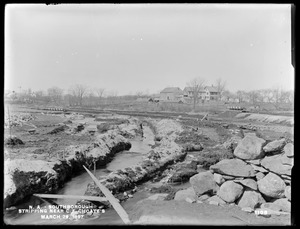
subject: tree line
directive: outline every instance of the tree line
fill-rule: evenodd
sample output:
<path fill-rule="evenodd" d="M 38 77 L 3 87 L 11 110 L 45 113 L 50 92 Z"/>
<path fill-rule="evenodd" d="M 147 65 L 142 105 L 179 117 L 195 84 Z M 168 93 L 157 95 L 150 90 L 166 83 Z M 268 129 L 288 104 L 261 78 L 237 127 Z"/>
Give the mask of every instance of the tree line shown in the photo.
<path fill-rule="evenodd" d="M 67 90 L 55 86 L 47 89 L 46 91 L 41 90 L 37 91 L 33 91 L 30 89 L 23 90 L 20 92 L 14 92 L 10 93 L 10 99 L 21 102 L 32 103 L 49 103 L 57 105 L 80 106 L 88 105 L 91 106 L 96 106 L 105 103 L 112 103 L 124 100 L 133 100 L 142 97 L 146 98 L 152 96 L 147 92 L 138 91 L 134 95 L 118 96 L 117 91 L 108 91 L 104 88 L 92 88 L 82 84 L 75 84 Z M 215 83 L 218 93 L 218 100 L 225 102 L 244 103 L 249 103 L 255 105 L 259 103 L 269 103 L 274 105 L 277 110 L 282 103 L 289 104 L 294 104 L 294 90 L 284 90 L 279 88 L 254 90 L 248 91 L 240 90 L 236 92 L 232 92 L 226 89 L 226 81 L 219 78 Z M 195 78 L 187 83 L 188 87 L 192 88 L 192 93 L 193 107 L 200 103 L 200 91 L 205 87 L 205 80 L 200 78 Z"/>

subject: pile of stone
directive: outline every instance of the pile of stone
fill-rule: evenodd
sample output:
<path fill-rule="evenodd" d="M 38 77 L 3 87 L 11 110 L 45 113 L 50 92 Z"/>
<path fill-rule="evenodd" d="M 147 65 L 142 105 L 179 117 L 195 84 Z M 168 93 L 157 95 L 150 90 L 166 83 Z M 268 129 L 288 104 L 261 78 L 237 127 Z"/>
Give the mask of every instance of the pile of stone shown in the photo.
<path fill-rule="evenodd" d="M 234 150 L 235 159 L 225 159 L 210 167 L 210 171 L 201 172 L 191 177 L 190 180 L 191 188 L 177 192 L 175 196 L 175 200 L 185 200 L 189 202 L 204 202 L 217 205 L 236 204 L 244 210 L 250 212 L 258 209 L 263 210 L 269 214 L 284 214 L 291 211 L 291 173 L 293 165 L 294 147 L 293 143 L 289 142 L 284 138 L 279 139 L 269 142 L 254 135 L 246 135 L 239 143 Z"/>

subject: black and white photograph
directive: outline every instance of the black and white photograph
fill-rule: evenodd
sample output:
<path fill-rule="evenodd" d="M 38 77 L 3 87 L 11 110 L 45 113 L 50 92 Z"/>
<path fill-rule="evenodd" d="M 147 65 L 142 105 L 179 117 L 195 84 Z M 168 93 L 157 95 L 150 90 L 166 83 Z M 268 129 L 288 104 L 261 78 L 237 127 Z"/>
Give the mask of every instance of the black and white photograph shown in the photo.
<path fill-rule="evenodd" d="M 4 76 L 3 221 L 5 225 L 121 225 L 152 225 L 285 226 L 294 225 L 294 194 L 291 182 L 294 172 L 294 133 L 295 57 L 294 26 L 295 6 L 291 4 L 275 3 L 271 4 L 161 3 L 35 4 L 14 4 L 5 4 L 4 21 Z"/>

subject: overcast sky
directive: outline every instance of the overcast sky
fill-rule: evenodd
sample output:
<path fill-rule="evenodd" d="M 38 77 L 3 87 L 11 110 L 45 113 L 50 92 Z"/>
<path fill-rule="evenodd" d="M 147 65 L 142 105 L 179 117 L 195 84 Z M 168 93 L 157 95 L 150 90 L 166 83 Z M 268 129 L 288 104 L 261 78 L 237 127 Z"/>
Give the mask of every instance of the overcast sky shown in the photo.
<path fill-rule="evenodd" d="M 155 93 L 167 86 L 185 87 L 187 82 L 196 77 L 204 78 L 208 85 L 214 84 L 217 78 L 221 78 L 227 82 L 227 89 L 234 91 L 278 87 L 294 89 L 294 71 L 291 64 L 291 6 L 283 4 L 256 4 L 252 5 L 240 4 L 130 4 L 102 4 L 50 5 L 17 5 L 6 5 L 5 16 L 5 89 L 17 91 L 21 89 L 44 90 L 53 86 L 58 86 L 67 90 L 71 85 L 82 84 L 95 88 L 104 88 L 108 91 L 118 91 L 118 95 L 133 94 L 137 91 L 145 91 Z"/>

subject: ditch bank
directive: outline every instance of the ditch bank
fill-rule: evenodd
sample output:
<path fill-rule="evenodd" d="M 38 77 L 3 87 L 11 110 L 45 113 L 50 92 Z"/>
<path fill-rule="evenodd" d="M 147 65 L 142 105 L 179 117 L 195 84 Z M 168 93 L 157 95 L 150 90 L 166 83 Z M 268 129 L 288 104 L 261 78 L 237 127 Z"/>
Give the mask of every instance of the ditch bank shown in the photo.
<path fill-rule="evenodd" d="M 72 145 L 65 148 L 64 153 L 66 156 L 64 160 L 53 158 L 48 161 L 42 160 L 12 159 L 14 160 L 7 159 L 4 163 L 4 208 L 10 207 L 21 202 L 26 198 L 35 193 L 55 193 L 69 180 L 74 176 L 79 174 L 84 170 L 83 165 L 93 170 L 94 162 L 96 163 L 96 168 L 98 168 L 105 165 L 112 160 L 115 154 L 121 151 L 130 149 L 131 145 L 128 139 L 127 139 L 120 134 L 125 130 L 116 129 L 110 130 L 103 134 L 98 134 L 93 142 L 89 144 L 76 145 Z"/>
<path fill-rule="evenodd" d="M 148 119 L 142 123 L 144 123 L 150 126 L 151 130 L 155 130 L 155 135 L 159 137 L 159 141 L 156 141 L 155 147 L 144 156 L 144 160 L 135 166 L 117 170 L 104 177 L 97 177 L 120 201 L 124 200 L 123 192 L 135 188 L 135 186 L 151 179 L 162 173 L 168 166 L 180 161 L 184 160 L 187 153 L 182 146 L 179 145 L 174 141 L 178 135 L 183 129 L 179 123 L 169 119 L 164 119 L 159 121 L 152 119 Z M 104 196 L 100 189 L 92 182 L 88 184 L 85 195 L 94 196 Z M 102 204 L 107 206 L 107 202 Z"/>

